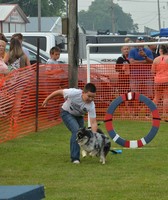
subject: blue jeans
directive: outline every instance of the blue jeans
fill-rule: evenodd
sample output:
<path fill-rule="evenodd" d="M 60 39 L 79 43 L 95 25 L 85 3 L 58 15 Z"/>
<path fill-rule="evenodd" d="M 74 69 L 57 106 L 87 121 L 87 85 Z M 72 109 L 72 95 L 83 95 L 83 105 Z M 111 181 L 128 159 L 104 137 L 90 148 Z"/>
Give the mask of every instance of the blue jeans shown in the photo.
<path fill-rule="evenodd" d="M 80 160 L 80 148 L 77 142 L 76 141 L 76 135 L 79 129 L 79 128 L 83 128 L 84 126 L 84 120 L 83 116 L 74 116 L 68 112 L 62 109 L 61 112 L 61 117 L 63 121 L 66 126 L 71 132 L 72 136 L 71 134 L 70 143 L 70 151 L 71 161 L 73 162 L 75 160 Z"/>

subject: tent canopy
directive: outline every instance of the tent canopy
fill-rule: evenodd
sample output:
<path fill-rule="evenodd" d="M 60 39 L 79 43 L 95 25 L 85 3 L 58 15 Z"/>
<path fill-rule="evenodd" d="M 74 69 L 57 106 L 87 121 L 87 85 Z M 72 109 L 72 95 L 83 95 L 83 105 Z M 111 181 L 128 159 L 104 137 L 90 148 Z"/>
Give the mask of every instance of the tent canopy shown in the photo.
<path fill-rule="evenodd" d="M 168 37 L 168 28 L 162 28 L 161 27 L 160 32 L 151 32 L 151 37 L 157 37 L 155 36 L 164 37 Z"/>

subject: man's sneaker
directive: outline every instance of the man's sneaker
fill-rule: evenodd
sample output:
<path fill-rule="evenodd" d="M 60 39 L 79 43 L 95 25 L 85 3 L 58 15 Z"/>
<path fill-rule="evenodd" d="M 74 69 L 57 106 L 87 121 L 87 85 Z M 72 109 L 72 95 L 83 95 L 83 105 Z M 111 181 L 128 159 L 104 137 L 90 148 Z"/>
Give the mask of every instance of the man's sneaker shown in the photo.
<path fill-rule="evenodd" d="M 76 164 L 80 164 L 80 161 L 78 160 L 74 160 L 73 163 Z"/>

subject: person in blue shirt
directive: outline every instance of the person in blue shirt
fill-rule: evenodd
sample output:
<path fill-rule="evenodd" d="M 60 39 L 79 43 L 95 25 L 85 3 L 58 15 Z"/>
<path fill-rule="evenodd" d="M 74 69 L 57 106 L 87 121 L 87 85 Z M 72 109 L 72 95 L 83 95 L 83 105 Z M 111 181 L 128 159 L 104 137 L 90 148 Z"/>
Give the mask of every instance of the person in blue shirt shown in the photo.
<path fill-rule="evenodd" d="M 151 50 L 147 48 L 144 47 L 143 42 L 145 42 L 144 37 L 140 36 L 139 36 L 136 41 L 136 43 L 142 43 L 142 45 L 138 46 L 138 45 L 130 50 L 128 58 L 130 63 L 130 87 L 132 92 L 137 92 L 146 96 L 149 98 L 153 99 L 153 77 L 151 71 L 151 65 L 153 62 L 153 55 Z"/>
<path fill-rule="evenodd" d="M 137 47 L 131 49 L 129 53 L 129 58 L 128 56 L 130 63 L 131 64 L 149 64 L 153 63 L 153 58 L 154 60 L 152 52 L 150 49 L 144 47 L 143 43 L 141 46 L 137 46 Z M 141 43 L 145 42 L 144 37 L 140 36 L 142 37 L 138 37 L 136 41 L 137 43 Z"/>
<path fill-rule="evenodd" d="M 131 49 L 129 52 L 129 56 L 128 57 L 130 64 L 130 78 L 131 90 L 135 92 L 138 92 L 147 96 L 147 97 L 151 97 L 152 94 L 150 93 L 152 92 L 151 87 L 151 75 L 152 77 L 151 70 L 151 65 L 153 62 L 153 56 L 152 51 L 147 48 L 145 48 L 143 44 L 141 45 Z M 138 37 L 136 41 L 138 43 L 143 43 L 144 41 L 144 37 L 140 36 L 142 37 Z"/>

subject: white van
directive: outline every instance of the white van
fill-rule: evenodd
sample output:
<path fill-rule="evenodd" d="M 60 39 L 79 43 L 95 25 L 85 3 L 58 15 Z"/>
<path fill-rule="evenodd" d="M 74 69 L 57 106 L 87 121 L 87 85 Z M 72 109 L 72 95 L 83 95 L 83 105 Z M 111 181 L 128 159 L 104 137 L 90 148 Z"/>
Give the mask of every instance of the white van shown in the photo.
<path fill-rule="evenodd" d="M 23 36 L 23 41 L 24 41 L 31 44 L 35 46 L 37 46 L 37 38 L 40 38 L 40 49 L 49 53 L 51 48 L 54 46 L 59 46 L 60 48 L 60 49 L 64 50 L 65 42 L 65 37 L 62 35 L 54 33 L 48 32 L 21 32 L 21 33 Z M 16 34 L 14 33 L 5 33 L 3 34 L 7 37 L 6 38 L 10 39 L 13 34 Z"/>

